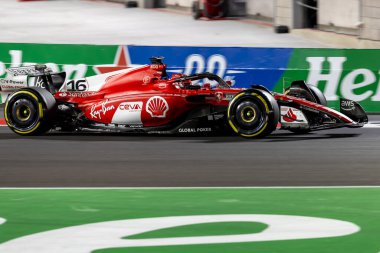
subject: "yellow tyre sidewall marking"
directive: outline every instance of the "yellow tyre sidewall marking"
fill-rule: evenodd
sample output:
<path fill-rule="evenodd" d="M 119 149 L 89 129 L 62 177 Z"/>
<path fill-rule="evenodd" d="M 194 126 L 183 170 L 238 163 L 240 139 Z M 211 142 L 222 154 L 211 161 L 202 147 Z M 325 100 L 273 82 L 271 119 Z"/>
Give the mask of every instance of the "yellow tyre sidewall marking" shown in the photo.
<path fill-rule="evenodd" d="M 8 98 L 7 102 L 5 105 L 4 112 L 5 110 L 5 119 L 9 127 L 10 126 L 16 133 L 23 134 L 28 134 L 34 132 L 40 125 L 40 121 L 31 129 L 27 131 L 22 131 L 15 129 L 14 130 L 14 126 L 11 124 L 10 123 L 7 115 L 8 103 L 15 95 L 21 94 L 25 94 L 31 96 L 38 104 L 39 115 L 39 119 L 41 119 L 43 116 L 43 109 L 42 105 L 39 101 L 38 97 L 33 93 L 29 91 L 23 90 L 21 91 L 15 92 L 12 96 Z"/>
<path fill-rule="evenodd" d="M 256 116 L 256 110 L 251 106 L 247 106 L 241 110 L 241 116 L 244 122 L 249 123 L 253 121 L 254 121 L 254 120 Z M 244 112 L 244 111 L 248 109 L 252 109 L 251 110 L 253 113 L 253 117 L 250 119 L 245 119 Z M 249 114 L 248 116 L 250 116 Z"/>
<path fill-rule="evenodd" d="M 261 130 L 253 134 L 248 135 L 239 133 L 238 129 L 237 128 L 230 119 L 230 109 L 235 100 L 241 96 L 245 95 L 245 93 L 241 93 L 236 96 L 233 99 L 230 103 L 227 111 L 227 115 L 229 124 L 234 131 L 238 134 L 244 137 L 253 137 L 257 136 L 263 132 L 267 127 L 268 123 L 268 117 L 266 117 L 266 121 L 264 125 Z M 250 94 L 256 97 L 264 104 L 265 110 L 268 115 L 269 112 L 269 107 L 267 103 L 263 97 L 254 92 Z"/>
<path fill-rule="evenodd" d="M 239 134 L 239 132 L 236 126 L 235 126 L 230 118 L 230 112 L 231 106 L 236 100 L 237 99 L 242 96 L 246 94 L 245 93 L 241 93 L 237 95 L 233 98 L 228 107 L 227 114 L 227 116 L 229 124 L 234 131 L 238 134 Z"/>

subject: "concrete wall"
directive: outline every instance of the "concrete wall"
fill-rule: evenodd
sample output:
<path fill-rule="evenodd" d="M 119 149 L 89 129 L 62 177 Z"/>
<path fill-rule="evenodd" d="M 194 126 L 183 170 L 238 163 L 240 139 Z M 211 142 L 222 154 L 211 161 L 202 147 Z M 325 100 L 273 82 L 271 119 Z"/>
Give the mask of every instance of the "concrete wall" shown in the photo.
<path fill-rule="evenodd" d="M 360 35 L 360 38 L 365 39 L 376 40 L 380 40 L 380 1 L 378 0 L 362 0 L 362 9 L 361 7 L 362 13 L 362 20 L 363 24 Z"/>
<path fill-rule="evenodd" d="M 166 4 L 169 5 L 173 5 L 183 7 L 191 7 L 193 0 L 166 0 Z"/>
<path fill-rule="evenodd" d="M 355 34 L 355 31 L 358 31 L 358 25 L 360 21 L 360 4 L 361 0 L 318 0 L 318 23 L 319 27 L 323 30 L 329 30 L 346 33 L 350 33 Z M 379 1 L 375 0 L 373 1 Z"/>
<path fill-rule="evenodd" d="M 247 4 L 247 13 L 248 15 L 261 16 L 269 18 L 273 18 L 274 14 L 273 13 L 274 1 L 272 0 L 246 0 Z M 166 4 L 168 5 L 184 7 L 191 7 L 193 0 L 166 0 Z"/>
<path fill-rule="evenodd" d="M 271 18 L 275 17 L 274 16 L 274 1 L 272 0 L 247 0 L 247 13 L 248 15 L 261 16 Z"/>
<path fill-rule="evenodd" d="M 274 0 L 275 6 L 275 10 L 274 17 L 275 15 L 274 23 L 276 26 L 280 25 L 284 25 L 290 27 L 288 28 L 293 28 L 293 0 Z"/>

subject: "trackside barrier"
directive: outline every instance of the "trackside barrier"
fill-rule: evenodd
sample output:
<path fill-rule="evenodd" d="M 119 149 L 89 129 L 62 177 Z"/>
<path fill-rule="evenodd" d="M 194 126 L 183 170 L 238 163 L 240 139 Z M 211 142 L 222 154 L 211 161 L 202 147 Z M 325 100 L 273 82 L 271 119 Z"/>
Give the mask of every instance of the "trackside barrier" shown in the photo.
<path fill-rule="evenodd" d="M 339 108 L 339 96 L 360 102 L 367 112 L 380 112 L 380 78 L 378 60 L 380 56 L 380 50 L 374 49 L 307 49 L 273 48 L 212 47 L 190 47 L 156 46 L 80 45 L 34 44 L 0 43 L 0 78 L 5 76 L 5 68 L 41 63 L 46 64 L 55 71 L 66 71 L 69 79 L 75 79 L 116 70 L 125 67 L 130 67 L 149 63 L 149 56 L 165 56 L 165 63 L 169 66 L 168 73 L 180 72 L 188 75 L 201 72 L 212 72 L 232 82 L 235 87 L 249 87 L 253 84 L 261 84 L 272 90 L 280 92 L 293 80 L 302 79 L 320 88 L 326 96 L 331 107 Z"/>

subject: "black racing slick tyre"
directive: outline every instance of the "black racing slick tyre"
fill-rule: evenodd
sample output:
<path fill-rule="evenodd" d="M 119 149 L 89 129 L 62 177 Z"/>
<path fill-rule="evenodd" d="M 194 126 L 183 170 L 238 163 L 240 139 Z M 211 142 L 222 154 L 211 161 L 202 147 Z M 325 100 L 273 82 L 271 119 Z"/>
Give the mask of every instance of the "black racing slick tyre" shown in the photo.
<path fill-rule="evenodd" d="M 7 99 L 4 110 L 4 114 L 7 125 L 9 126 L 11 130 L 20 135 L 40 135 L 45 133 L 50 130 L 53 125 L 57 107 L 55 99 L 51 93 L 44 89 L 36 87 L 30 88 L 21 89 L 15 92 Z"/>
<path fill-rule="evenodd" d="M 270 134 L 276 129 L 280 116 L 279 107 L 276 100 L 269 92 L 261 90 L 251 89 L 239 93 L 230 101 L 227 112 L 227 119 L 230 126 L 236 133 L 243 137 L 250 138 L 259 138 Z"/>
<path fill-rule="evenodd" d="M 323 93 L 316 87 L 311 85 L 308 85 L 309 88 L 313 94 L 317 101 L 317 103 L 318 103 L 324 106 L 327 106 L 327 100 Z"/>
<path fill-rule="evenodd" d="M 307 87 L 304 88 L 300 87 L 292 88 L 294 87 L 289 88 L 285 91 L 285 95 L 287 95 L 302 98 L 312 102 L 315 102 L 324 106 L 327 106 L 327 102 L 326 98 L 322 92 L 316 87 L 312 85 L 309 85 L 305 84 Z M 310 92 L 309 92 L 305 89 L 309 88 Z"/>

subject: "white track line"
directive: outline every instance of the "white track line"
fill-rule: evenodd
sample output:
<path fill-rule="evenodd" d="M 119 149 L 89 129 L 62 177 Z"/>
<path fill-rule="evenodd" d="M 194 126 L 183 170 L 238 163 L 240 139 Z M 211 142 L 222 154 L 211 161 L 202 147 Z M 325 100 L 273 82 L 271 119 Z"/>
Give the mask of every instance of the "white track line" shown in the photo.
<path fill-rule="evenodd" d="M 376 123 L 369 122 L 368 124 L 364 125 L 364 128 L 380 128 L 380 123 L 376 122 Z"/>

